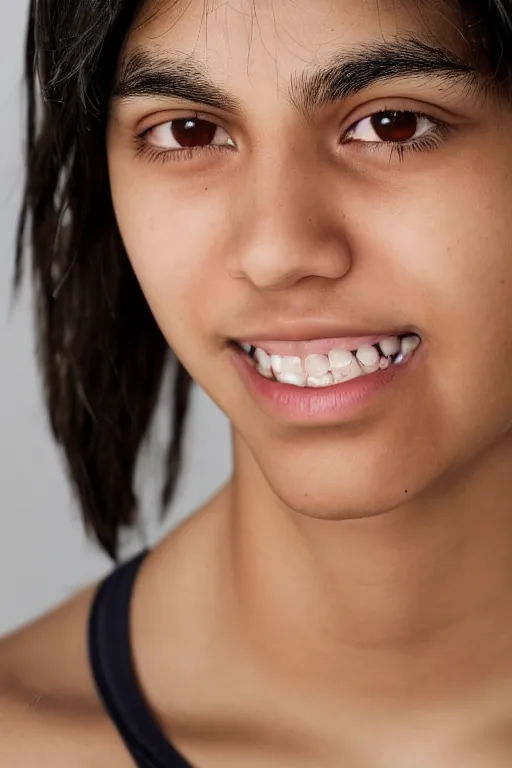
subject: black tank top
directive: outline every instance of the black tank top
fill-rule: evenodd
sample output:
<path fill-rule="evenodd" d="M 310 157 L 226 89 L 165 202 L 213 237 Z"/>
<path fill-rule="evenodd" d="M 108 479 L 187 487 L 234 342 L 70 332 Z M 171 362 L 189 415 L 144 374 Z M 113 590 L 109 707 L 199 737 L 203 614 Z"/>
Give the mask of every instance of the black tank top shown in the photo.
<path fill-rule="evenodd" d="M 91 668 L 98 692 L 107 712 L 112 719 L 138 768 L 193 768 L 166 739 L 145 701 L 137 681 L 132 658 L 130 636 L 130 608 L 132 592 L 139 569 L 149 551 L 145 552 L 123 565 L 109 575 L 100 586 L 94 599 L 89 620 L 88 647 Z"/>

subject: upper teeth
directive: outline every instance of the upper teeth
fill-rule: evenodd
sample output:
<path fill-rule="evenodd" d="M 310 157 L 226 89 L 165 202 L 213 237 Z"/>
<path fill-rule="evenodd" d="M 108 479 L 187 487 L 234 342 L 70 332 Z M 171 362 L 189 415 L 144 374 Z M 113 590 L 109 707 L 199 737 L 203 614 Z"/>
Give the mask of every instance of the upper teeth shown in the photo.
<path fill-rule="evenodd" d="M 416 335 L 409 335 L 401 339 L 397 336 L 380 341 L 378 347 L 366 345 L 353 352 L 344 349 L 334 348 L 327 355 L 319 354 L 311 354 L 304 358 L 296 356 L 286 356 L 271 354 L 260 348 L 256 348 L 253 355 L 258 372 L 268 378 L 275 378 L 280 382 L 302 387 L 325 387 L 375 372 L 389 365 L 389 358 L 398 355 L 399 363 L 419 346 L 421 339 Z M 242 348 L 249 353 L 254 351 L 250 344 L 242 343 Z"/>

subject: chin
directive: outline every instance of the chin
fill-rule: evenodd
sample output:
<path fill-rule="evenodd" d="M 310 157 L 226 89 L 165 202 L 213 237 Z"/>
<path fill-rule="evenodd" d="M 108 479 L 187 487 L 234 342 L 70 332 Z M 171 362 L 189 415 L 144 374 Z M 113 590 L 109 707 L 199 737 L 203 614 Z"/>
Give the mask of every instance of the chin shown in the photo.
<path fill-rule="evenodd" d="M 315 488 L 298 483 L 292 493 L 283 491 L 278 488 L 273 488 L 274 493 L 279 497 L 282 504 L 295 513 L 309 519 L 330 521 L 357 520 L 381 516 L 407 504 L 415 497 L 408 489 L 396 488 L 389 488 L 384 491 L 371 483 L 362 495 L 355 487 L 340 486 L 339 479 L 321 487 Z"/>
<path fill-rule="evenodd" d="M 271 490 L 287 508 L 311 519 L 336 520 L 369 518 L 381 515 L 408 504 L 430 487 L 443 473 L 443 466 L 431 456 L 415 454 L 410 450 L 387 448 L 383 447 L 379 450 L 361 445 L 358 450 L 341 449 L 300 451 L 296 448 L 287 455 L 266 452 L 260 467 Z"/>

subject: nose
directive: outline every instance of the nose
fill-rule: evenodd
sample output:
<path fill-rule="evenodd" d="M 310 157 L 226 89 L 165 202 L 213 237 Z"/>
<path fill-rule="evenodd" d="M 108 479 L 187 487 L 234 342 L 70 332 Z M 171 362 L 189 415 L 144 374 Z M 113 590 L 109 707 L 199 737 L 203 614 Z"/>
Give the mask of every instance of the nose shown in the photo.
<path fill-rule="evenodd" d="M 246 179 L 235 206 L 234 238 L 228 251 L 227 268 L 231 277 L 249 281 L 260 290 L 283 290 L 308 277 L 339 280 L 349 273 L 352 261 L 349 244 L 343 229 L 342 203 L 333 199 L 334 191 L 340 185 L 331 183 L 310 158 L 309 163 L 295 162 L 268 163 Z"/>

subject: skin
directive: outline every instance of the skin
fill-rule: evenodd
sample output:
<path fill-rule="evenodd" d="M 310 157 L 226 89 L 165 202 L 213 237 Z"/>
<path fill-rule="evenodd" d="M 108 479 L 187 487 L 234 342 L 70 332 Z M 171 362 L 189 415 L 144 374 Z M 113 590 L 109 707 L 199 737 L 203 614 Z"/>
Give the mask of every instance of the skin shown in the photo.
<path fill-rule="evenodd" d="M 468 49 L 458 16 L 443 3 L 432 3 L 419 15 L 417 3 L 305 0 L 299 5 L 279 0 L 254 4 L 240 0 L 210 8 L 205 24 L 203 2 L 194 0 L 185 7 L 147 3 L 125 45 L 124 57 L 140 47 L 161 55 L 193 56 L 243 107 L 239 115 L 181 100 L 147 96 L 112 102 L 107 139 L 112 195 L 121 233 L 138 279 L 165 337 L 187 369 L 229 418 L 233 429 L 234 471 L 232 480 L 154 551 L 142 569 L 134 597 L 132 623 L 135 661 L 141 684 L 167 735 L 197 768 L 276 766 L 430 767 L 439 765 L 496 768 L 510 764 L 512 680 L 512 518 L 509 512 L 512 454 L 512 357 L 510 351 L 512 262 L 508 228 L 512 215 L 512 106 L 497 96 L 424 77 L 391 81 L 304 117 L 284 97 L 290 79 L 342 49 L 412 31 L 466 54 Z M 268 320 L 320 317 L 346 325 L 417 328 L 424 342 L 410 369 L 356 420 L 327 426 L 289 425 L 260 412 L 231 363 L 225 340 L 258 330 Z M 69 741 L 84 743 L 83 765 L 130 765 L 115 733 L 100 709 L 88 671 L 83 639 L 92 590 L 4 642 L 0 649 L 5 708 L 31 724 L 24 765 L 54 736 L 52 759 L 69 760 Z M 385 147 L 373 151 L 361 141 L 339 144 L 340 131 L 384 108 L 419 110 L 445 121 L 453 128 L 435 150 L 407 154 L 402 162 Z M 237 148 L 194 158 L 156 162 L 135 150 L 134 135 L 195 112 L 221 126 Z M 166 133 L 158 128 L 145 137 L 155 147 Z M 16 730 L 5 738 L 16 756 Z M 95 728 L 96 747 L 87 736 Z"/>

